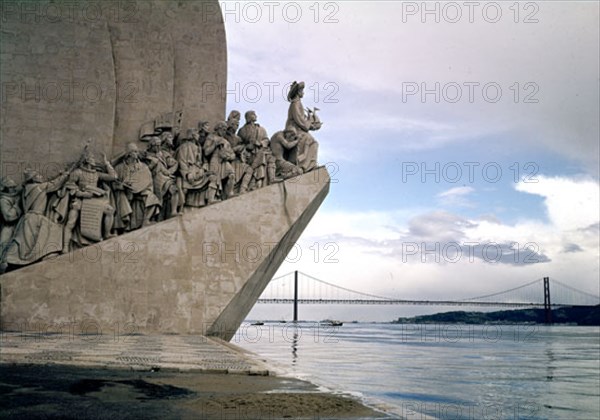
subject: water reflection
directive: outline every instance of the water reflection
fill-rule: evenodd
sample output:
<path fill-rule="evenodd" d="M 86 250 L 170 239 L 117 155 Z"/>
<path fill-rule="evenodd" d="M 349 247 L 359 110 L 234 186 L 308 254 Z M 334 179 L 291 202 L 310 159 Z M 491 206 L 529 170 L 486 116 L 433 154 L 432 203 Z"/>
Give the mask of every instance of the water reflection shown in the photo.
<path fill-rule="evenodd" d="M 292 351 L 292 366 L 295 366 L 297 362 L 298 357 L 297 353 L 298 347 L 298 336 L 297 332 L 294 332 L 292 342 L 292 347 L 291 345 Z"/>
<path fill-rule="evenodd" d="M 483 418 L 541 419 L 546 418 L 599 418 L 598 403 L 600 396 L 598 386 L 599 369 L 598 358 L 600 348 L 598 327 L 561 327 L 544 328 L 527 325 L 495 325 L 451 326 L 431 324 L 398 325 L 384 324 L 349 324 L 334 330 L 318 324 L 288 324 L 267 325 L 261 337 L 250 336 L 240 341 L 240 345 L 270 360 L 279 361 L 301 375 L 313 378 L 316 382 L 335 389 L 360 392 L 366 396 L 380 399 L 400 410 L 417 407 L 425 414 L 435 417 L 469 420 Z M 459 330 L 463 333 L 450 336 L 446 332 Z M 458 407 L 463 414 L 453 415 Z M 303 358 L 299 358 L 300 346 Z M 414 417 L 412 412 L 406 418 Z"/>
<path fill-rule="evenodd" d="M 547 370 L 546 377 L 547 381 L 551 381 L 554 379 L 554 375 L 556 368 L 555 364 L 556 362 L 556 357 L 554 352 L 552 348 L 548 347 L 547 349 L 546 347 L 545 354 L 547 359 L 546 370 Z"/>

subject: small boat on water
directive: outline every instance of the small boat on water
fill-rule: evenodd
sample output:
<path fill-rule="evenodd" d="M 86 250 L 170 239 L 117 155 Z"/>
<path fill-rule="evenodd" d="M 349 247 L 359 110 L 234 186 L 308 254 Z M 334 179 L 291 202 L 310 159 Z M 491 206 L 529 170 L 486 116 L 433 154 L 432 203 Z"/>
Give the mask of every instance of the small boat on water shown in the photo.
<path fill-rule="evenodd" d="M 320 322 L 320 325 L 329 326 L 342 326 L 343 324 L 343 322 L 342 321 L 326 319 Z"/>

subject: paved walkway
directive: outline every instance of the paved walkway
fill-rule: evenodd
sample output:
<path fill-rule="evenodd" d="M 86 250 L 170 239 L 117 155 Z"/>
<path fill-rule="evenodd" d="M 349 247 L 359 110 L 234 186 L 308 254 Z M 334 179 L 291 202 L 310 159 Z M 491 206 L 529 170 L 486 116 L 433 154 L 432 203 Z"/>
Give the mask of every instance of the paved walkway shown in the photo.
<path fill-rule="evenodd" d="M 90 336 L 74 335 L 29 334 L 0 332 L 0 364 L 52 364 L 85 367 L 138 370 L 145 371 L 156 370 L 259 375 L 269 375 L 268 365 L 259 360 L 256 356 L 221 340 L 198 335 L 136 335 L 126 336 L 94 335 Z"/>

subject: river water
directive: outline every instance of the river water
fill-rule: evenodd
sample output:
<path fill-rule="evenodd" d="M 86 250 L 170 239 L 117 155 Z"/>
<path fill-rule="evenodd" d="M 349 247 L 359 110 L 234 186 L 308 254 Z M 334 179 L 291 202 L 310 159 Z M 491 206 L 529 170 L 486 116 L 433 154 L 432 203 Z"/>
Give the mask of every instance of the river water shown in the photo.
<path fill-rule="evenodd" d="M 512 325 L 463 325 L 346 323 L 341 328 L 308 323 L 266 323 L 262 326 L 242 324 L 232 342 L 275 363 L 281 372 L 314 382 L 332 390 L 353 394 L 372 404 L 385 407 L 400 417 L 418 419 L 428 417 L 447 419 L 600 419 L 600 327 Z"/>

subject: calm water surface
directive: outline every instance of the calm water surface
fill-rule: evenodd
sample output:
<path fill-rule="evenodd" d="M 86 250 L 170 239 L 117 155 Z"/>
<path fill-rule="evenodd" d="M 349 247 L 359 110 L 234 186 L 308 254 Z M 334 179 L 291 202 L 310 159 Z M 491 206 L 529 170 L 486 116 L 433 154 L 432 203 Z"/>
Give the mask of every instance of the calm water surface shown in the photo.
<path fill-rule="evenodd" d="M 231 342 L 278 363 L 287 373 L 313 381 L 332 389 L 361 395 L 369 401 L 380 401 L 393 408 L 398 415 L 416 419 L 423 413 L 433 417 L 450 419 L 600 419 L 600 327 L 541 326 L 523 325 L 352 324 L 335 327 L 322 326 L 317 323 L 284 324 L 280 323 L 266 323 L 262 326 L 243 325 Z"/>

